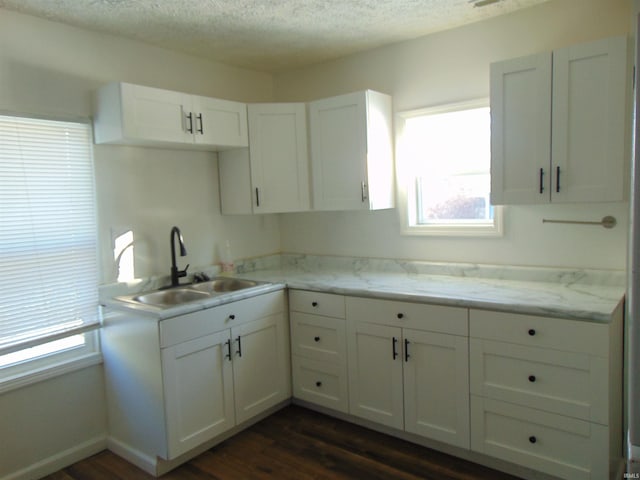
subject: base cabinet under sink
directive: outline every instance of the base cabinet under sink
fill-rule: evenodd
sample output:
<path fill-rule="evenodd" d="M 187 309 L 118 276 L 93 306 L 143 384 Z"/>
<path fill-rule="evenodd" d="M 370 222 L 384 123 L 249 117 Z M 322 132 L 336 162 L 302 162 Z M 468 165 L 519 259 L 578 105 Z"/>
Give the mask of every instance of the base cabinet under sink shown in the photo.
<path fill-rule="evenodd" d="M 165 472 L 157 465 L 176 460 L 197 448 L 258 417 L 264 412 L 289 399 L 291 395 L 288 323 L 285 292 L 278 291 L 164 320 L 121 313 L 106 318 L 102 340 L 104 356 L 109 422 L 109 447 L 156 476 Z"/>

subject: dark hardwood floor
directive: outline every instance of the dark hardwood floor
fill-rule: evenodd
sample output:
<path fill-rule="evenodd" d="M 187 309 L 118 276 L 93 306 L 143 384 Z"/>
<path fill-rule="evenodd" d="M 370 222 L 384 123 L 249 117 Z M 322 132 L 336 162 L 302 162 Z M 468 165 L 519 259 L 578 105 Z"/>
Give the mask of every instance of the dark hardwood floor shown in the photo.
<path fill-rule="evenodd" d="M 323 480 L 333 479 L 466 480 L 517 480 L 515 477 L 345 422 L 296 406 L 289 406 L 163 476 L 162 479 L 199 480 L 211 479 L 226 480 L 268 479 Z M 145 480 L 154 478 L 108 451 L 104 451 L 47 477 L 46 480 Z"/>

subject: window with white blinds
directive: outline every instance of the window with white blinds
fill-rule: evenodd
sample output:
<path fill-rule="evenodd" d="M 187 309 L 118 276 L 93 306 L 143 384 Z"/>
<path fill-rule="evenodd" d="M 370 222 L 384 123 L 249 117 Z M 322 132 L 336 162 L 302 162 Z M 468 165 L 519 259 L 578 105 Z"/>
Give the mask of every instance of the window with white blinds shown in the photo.
<path fill-rule="evenodd" d="M 98 268 L 96 216 L 91 129 L 89 124 L 7 116 L 0 116 L 0 367 L 53 353 L 57 350 L 67 350 L 85 345 L 83 333 L 98 326 Z M 8 362 L 13 356 L 18 360 Z"/>

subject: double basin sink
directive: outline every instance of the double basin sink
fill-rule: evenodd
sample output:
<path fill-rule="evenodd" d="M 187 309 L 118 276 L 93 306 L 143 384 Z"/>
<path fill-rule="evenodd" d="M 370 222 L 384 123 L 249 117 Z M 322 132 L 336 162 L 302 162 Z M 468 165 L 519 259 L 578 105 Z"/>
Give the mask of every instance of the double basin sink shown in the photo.
<path fill-rule="evenodd" d="M 200 283 L 174 287 L 138 294 L 116 297 L 116 299 L 125 302 L 162 308 L 169 308 L 191 302 L 200 301 L 220 295 L 265 285 L 267 283 L 249 280 L 221 277 Z"/>

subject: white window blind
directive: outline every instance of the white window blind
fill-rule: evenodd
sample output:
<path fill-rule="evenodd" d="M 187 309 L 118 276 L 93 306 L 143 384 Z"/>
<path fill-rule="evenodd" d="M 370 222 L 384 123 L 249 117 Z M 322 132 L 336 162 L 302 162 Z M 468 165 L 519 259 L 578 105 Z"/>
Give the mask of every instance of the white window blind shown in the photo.
<path fill-rule="evenodd" d="M 0 356 L 94 328 L 98 325 L 98 262 L 91 130 L 89 124 L 5 116 L 0 116 Z"/>

